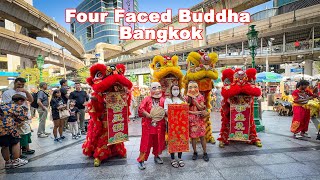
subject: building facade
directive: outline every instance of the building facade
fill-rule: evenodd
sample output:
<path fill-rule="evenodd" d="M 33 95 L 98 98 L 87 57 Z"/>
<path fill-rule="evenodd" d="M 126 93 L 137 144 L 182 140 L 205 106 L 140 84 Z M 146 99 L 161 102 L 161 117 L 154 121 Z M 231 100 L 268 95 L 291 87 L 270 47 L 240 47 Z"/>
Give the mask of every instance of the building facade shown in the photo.
<path fill-rule="evenodd" d="M 10 83 L 18 76 L 17 70 L 22 69 L 24 69 L 28 67 L 33 67 L 33 62 L 29 59 L 5 53 L 0 51 L 0 89 L 7 88 Z M 27 29 L 6 19 L 0 17 L 0 27 L 10 30 L 14 32 L 17 32 L 28 36 Z M 31 5 L 33 5 L 33 0 L 24 0 Z"/>
<path fill-rule="evenodd" d="M 74 18 L 70 26 L 71 31 L 85 47 L 86 52 L 94 52 L 96 44 L 101 42 L 111 44 L 118 44 L 122 42 L 119 38 L 119 27 L 123 25 L 123 20 L 119 23 L 114 23 L 114 9 L 123 8 L 123 5 L 126 6 L 131 3 L 133 4 L 133 11 L 138 13 L 138 4 L 137 0 L 84 0 L 81 4 L 77 6 L 77 12 L 108 12 L 109 14 L 104 24 L 98 23 L 93 24 L 88 22 L 84 23 L 78 23 Z M 134 28 L 138 28 L 138 24 L 134 24 Z"/>

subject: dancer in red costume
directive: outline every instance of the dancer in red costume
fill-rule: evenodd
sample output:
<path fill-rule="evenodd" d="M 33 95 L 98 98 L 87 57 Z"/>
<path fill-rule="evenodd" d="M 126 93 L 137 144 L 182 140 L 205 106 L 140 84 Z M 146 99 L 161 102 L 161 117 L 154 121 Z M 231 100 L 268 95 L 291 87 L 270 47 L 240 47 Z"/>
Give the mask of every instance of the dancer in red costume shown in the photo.
<path fill-rule="evenodd" d="M 138 112 L 140 117 L 142 117 L 142 134 L 140 146 L 140 154 L 137 160 L 139 162 L 138 167 L 141 171 L 146 168 L 144 161 L 147 161 L 150 152 L 151 146 L 153 149 L 153 153 L 155 162 L 159 164 L 163 164 L 163 160 L 159 156 L 165 148 L 165 118 L 164 120 L 165 111 L 163 108 L 165 99 L 162 95 L 161 86 L 159 82 L 152 82 L 150 88 L 151 96 L 146 97 L 140 104 Z"/>
<path fill-rule="evenodd" d="M 245 95 L 253 97 L 257 97 L 261 95 L 261 91 L 255 84 L 255 80 L 256 70 L 252 68 L 246 70 L 246 72 L 240 69 L 235 70 L 229 69 L 224 70 L 222 74 L 223 74 L 222 80 L 224 85 L 221 92 L 224 99 L 223 99 L 221 111 L 222 120 L 222 124 L 220 132 L 220 136 L 218 139 L 220 142 L 219 147 L 223 147 L 229 144 L 230 126 L 230 98 L 240 95 Z M 252 110 L 249 116 L 250 126 L 250 133 L 247 142 L 254 144 L 259 147 L 262 147 L 261 141 L 257 137 L 256 127 L 254 123 L 253 111 Z M 253 100 L 250 106 L 253 110 Z"/>
<path fill-rule="evenodd" d="M 106 111 L 106 105 L 105 100 L 107 92 L 124 92 L 127 96 L 126 98 L 128 107 L 130 106 L 131 96 L 130 90 L 132 87 L 132 83 L 124 76 L 125 70 L 125 66 L 119 63 L 116 67 L 112 66 L 106 66 L 102 64 L 94 64 L 90 69 L 90 76 L 87 81 L 94 91 L 92 94 L 91 101 L 87 104 L 90 117 L 92 118 L 89 121 L 87 137 L 82 147 L 83 149 L 83 154 L 87 156 L 94 156 L 94 166 L 99 166 L 102 160 L 104 160 L 114 156 L 126 157 L 126 150 L 123 143 L 108 145 L 108 131 Z"/>

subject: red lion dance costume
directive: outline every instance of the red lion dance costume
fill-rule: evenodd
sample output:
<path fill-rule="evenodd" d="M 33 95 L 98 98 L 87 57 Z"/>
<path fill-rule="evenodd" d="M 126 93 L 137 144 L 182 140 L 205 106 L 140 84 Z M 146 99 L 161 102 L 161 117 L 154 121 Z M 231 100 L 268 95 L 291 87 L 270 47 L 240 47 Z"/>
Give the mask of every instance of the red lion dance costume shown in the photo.
<path fill-rule="evenodd" d="M 222 124 L 220 132 L 220 136 L 218 139 L 220 142 L 219 147 L 223 147 L 229 144 L 229 140 L 238 140 L 247 142 L 251 144 L 254 144 L 259 147 L 262 147 L 261 141 L 257 137 L 256 127 L 254 123 L 253 108 L 253 97 L 257 97 L 261 95 L 261 90 L 255 84 L 256 69 L 251 68 L 244 71 L 240 69 L 235 70 L 229 69 L 225 69 L 222 73 L 222 80 L 224 85 L 221 93 L 223 97 L 221 112 L 222 120 Z M 248 135 L 244 134 L 240 131 L 231 132 L 231 124 L 229 124 L 233 121 L 241 124 L 234 124 L 234 129 L 242 130 L 246 128 L 246 127 L 241 126 L 246 123 L 244 122 L 249 120 L 247 130 L 249 133 Z M 233 112 L 246 112 L 243 110 L 247 109 L 248 114 L 244 113 L 243 114 L 239 113 L 231 117 L 231 103 L 236 105 Z M 230 118 L 234 117 L 234 119 Z"/>
<path fill-rule="evenodd" d="M 130 106 L 131 96 L 130 90 L 132 87 L 132 83 L 124 76 L 125 70 L 125 66 L 119 63 L 116 67 L 112 66 L 106 66 L 102 64 L 94 64 L 90 69 L 90 76 L 87 81 L 94 91 L 90 102 L 88 105 L 89 114 L 91 118 L 89 122 L 87 135 L 86 140 L 82 146 L 84 155 L 94 157 L 94 166 L 99 166 L 102 160 L 104 160 L 114 156 L 126 157 L 126 151 L 124 143 L 120 143 L 108 145 L 108 117 L 104 114 L 106 114 L 106 95 L 111 92 L 121 92 L 126 94 L 127 105 L 128 107 Z"/>

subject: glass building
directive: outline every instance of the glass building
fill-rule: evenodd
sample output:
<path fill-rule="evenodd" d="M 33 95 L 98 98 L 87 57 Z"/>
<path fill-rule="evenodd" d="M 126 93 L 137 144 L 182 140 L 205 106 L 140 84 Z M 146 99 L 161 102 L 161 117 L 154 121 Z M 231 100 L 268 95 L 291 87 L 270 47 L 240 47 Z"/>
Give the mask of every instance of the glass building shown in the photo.
<path fill-rule="evenodd" d="M 119 23 L 114 23 L 114 9 L 118 8 L 122 8 L 124 3 L 130 0 L 85 0 L 76 8 L 78 12 L 108 12 L 109 14 L 104 24 L 100 23 L 95 23 L 93 24 L 88 22 L 84 23 L 80 23 L 73 19 L 71 25 L 71 31 L 78 39 L 84 46 L 86 52 L 90 52 L 95 50 L 95 45 L 101 42 L 112 44 L 118 44 L 122 42 L 119 38 L 119 27 L 123 24 L 123 20 Z M 132 0 L 134 3 L 134 11 L 138 13 L 138 4 L 137 0 Z M 135 24 L 135 28 L 138 28 L 138 24 Z"/>

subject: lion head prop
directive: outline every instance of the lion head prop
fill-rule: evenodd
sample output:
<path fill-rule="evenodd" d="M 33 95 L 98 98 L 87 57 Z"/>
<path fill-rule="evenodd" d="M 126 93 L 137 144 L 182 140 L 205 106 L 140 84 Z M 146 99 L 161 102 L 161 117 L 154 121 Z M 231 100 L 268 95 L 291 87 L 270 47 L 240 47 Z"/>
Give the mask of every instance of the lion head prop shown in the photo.
<path fill-rule="evenodd" d="M 160 83 L 162 87 L 162 91 L 165 96 L 168 96 L 170 92 L 169 88 L 174 84 L 178 85 L 181 88 L 183 77 L 180 66 L 178 65 L 178 61 L 179 57 L 177 56 L 171 56 L 173 57 L 166 56 L 162 56 L 158 55 L 154 57 L 152 62 L 149 66 L 152 72 L 152 76 L 153 76 L 152 82 L 160 82 Z"/>

